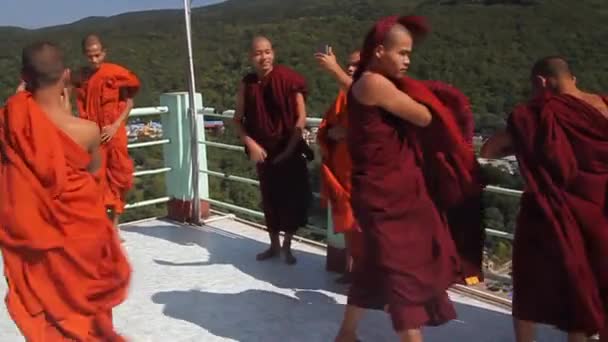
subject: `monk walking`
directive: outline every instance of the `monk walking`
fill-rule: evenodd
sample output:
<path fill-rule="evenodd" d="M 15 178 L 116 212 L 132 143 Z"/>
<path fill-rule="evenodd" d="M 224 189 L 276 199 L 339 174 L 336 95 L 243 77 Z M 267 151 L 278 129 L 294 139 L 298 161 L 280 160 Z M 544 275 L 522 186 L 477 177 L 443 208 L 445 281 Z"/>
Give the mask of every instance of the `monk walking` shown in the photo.
<path fill-rule="evenodd" d="M 351 282 L 351 274 L 355 260 L 362 252 L 362 234 L 355 221 L 350 203 L 351 179 L 351 164 L 346 137 L 348 122 L 348 116 L 346 111 L 347 103 L 347 93 L 352 83 L 352 77 L 358 65 L 360 58 L 359 50 L 354 52 L 349 56 L 346 72 L 340 67 L 330 47 L 329 54 L 317 53 L 315 56 L 320 66 L 333 76 L 340 86 L 340 90 L 333 104 L 326 113 L 317 133 L 317 137 L 323 160 L 321 165 L 322 197 L 323 204 L 331 203 L 333 227 L 336 233 L 343 233 L 346 245 L 347 259 L 346 271 L 343 277 L 339 278 L 337 282 L 346 283 Z"/>
<path fill-rule="evenodd" d="M 291 251 L 292 236 L 298 228 L 306 225 L 312 195 L 308 176 L 307 159 L 312 159 L 312 152 L 301 136 L 306 123 L 306 115 L 305 98 L 307 90 L 305 79 L 294 71 L 282 65 L 274 65 L 274 52 L 271 42 L 266 37 L 257 37 L 252 40 L 250 58 L 256 72 L 246 75 L 241 81 L 237 98 L 237 106 L 234 120 L 249 157 L 256 164 L 262 198 L 262 204 L 271 244 L 269 249 L 257 255 L 259 261 L 279 256 L 281 251 L 279 236 L 281 231 L 285 233 L 283 247 L 287 264 L 295 264 L 296 260 Z"/>
<path fill-rule="evenodd" d="M 132 188 L 134 167 L 128 153 L 126 125 L 128 116 L 134 104 L 133 99 L 140 87 L 140 82 L 134 73 L 118 65 L 106 62 L 107 51 L 100 38 L 96 35 L 89 35 L 82 41 L 82 49 L 89 62 L 89 66 L 82 69 L 75 79 L 78 109 L 81 118 L 96 122 L 101 132 L 103 164 L 101 178 L 103 186 L 105 207 L 110 211 L 114 225 L 118 228 L 119 216 L 123 213 L 127 192 Z"/>
<path fill-rule="evenodd" d="M 410 65 L 410 57 L 414 44 L 429 31 L 423 18 L 394 16 L 381 19 L 367 34 L 361 54 L 361 61 L 348 96 L 348 144 L 352 159 L 352 181 L 351 204 L 364 236 L 365 251 L 362 259 L 357 261 L 344 319 L 336 342 L 356 342 L 356 329 L 364 309 L 383 309 L 388 312 L 401 341 L 422 341 L 421 327 L 425 325 L 437 326 L 446 323 L 457 316 L 447 293 L 447 288 L 463 276 L 458 254 L 448 228 L 437 208 L 437 204 L 448 207 L 459 203 L 468 190 L 459 184 L 465 184 L 468 180 L 436 178 L 432 189 L 426 186 L 433 179 L 424 177 L 426 173 L 445 171 L 449 160 L 458 160 L 458 164 L 450 166 L 453 174 L 465 174 L 474 161 L 474 155 L 466 145 L 452 113 L 443 105 L 423 83 L 404 76 Z M 432 142 L 421 133 L 425 126 L 435 132 Z M 437 152 L 431 155 L 423 153 L 422 149 Z M 448 157 L 432 159 L 436 154 Z"/>
<path fill-rule="evenodd" d="M 106 216 L 98 183 L 92 173 L 98 170 L 101 162 L 99 153 L 100 135 L 96 124 L 72 116 L 67 88 L 70 81 L 69 71 L 65 67 L 62 51 L 52 43 L 37 43 L 23 49 L 22 72 L 28 87 L 11 97 L 0 111 L 0 237 L 0 247 L 4 261 L 4 271 L 8 286 L 6 301 L 8 312 L 27 341 L 34 342 L 59 341 L 124 341 L 113 329 L 111 310 L 125 299 L 131 272 L 116 233 Z"/>
<path fill-rule="evenodd" d="M 491 138 L 482 148 L 481 155 L 485 158 L 500 158 L 515 153 L 526 185 L 523 194 L 516 228 L 513 255 L 513 281 L 514 285 L 513 312 L 517 342 L 532 342 L 535 337 L 535 323 L 552 325 L 568 333 L 570 342 L 586 341 L 586 336 L 600 332 L 601 341 L 608 342 L 608 187 L 608 99 L 580 90 L 566 60 L 561 57 L 546 57 L 537 62 L 532 71 L 534 95 L 532 100 L 515 108 L 508 121 L 507 129 Z"/>

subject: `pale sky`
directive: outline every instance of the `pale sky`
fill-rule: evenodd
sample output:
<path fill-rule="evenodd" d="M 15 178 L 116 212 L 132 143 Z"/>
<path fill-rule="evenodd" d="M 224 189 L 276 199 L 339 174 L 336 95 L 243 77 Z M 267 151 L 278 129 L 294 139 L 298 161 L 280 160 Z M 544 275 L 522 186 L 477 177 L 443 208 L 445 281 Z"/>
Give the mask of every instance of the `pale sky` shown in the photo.
<path fill-rule="evenodd" d="M 0 26 L 15 26 L 27 28 L 37 28 L 70 23 L 91 16 L 110 16 L 127 12 L 156 9 L 183 8 L 183 0 L 0 0 Z M 192 7 L 202 6 L 223 1 L 221 0 L 192 0 Z"/>

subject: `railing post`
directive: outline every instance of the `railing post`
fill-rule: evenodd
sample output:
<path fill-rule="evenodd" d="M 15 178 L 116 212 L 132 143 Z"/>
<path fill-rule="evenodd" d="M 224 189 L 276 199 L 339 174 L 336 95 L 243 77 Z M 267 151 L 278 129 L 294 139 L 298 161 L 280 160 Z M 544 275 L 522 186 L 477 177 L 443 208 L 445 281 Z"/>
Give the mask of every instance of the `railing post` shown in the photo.
<path fill-rule="evenodd" d="M 331 204 L 328 204 L 327 213 L 327 247 L 326 266 L 326 270 L 333 272 L 343 273 L 346 269 L 347 255 L 345 247 L 344 234 L 337 234 L 334 232 L 332 215 L 331 210 Z"/>
<path fill-rule="evenodd" d="M 168 211 L 168 218 L 181 222 L 190 221 L 193 208 L 192 204 L 194 184 L 192 184 L 192 171 L 190 120 L 188 109 L 190 105 L 188 92 L 163 93 L 160 98 L 161 106 L 167 106 L 169 110 L 167 114 L 163 114 L 161 118 L 164 136 L 169 139 L 171 143 L 163 145 L 164 164 L 172 169 L 166 175 L 166 186 L 167 196 L 171 198 L 167 205 Z M 199 198 L 208 198 L 208 179 L 206 174 L 199 174 Z M 199 200 L 201 208 L 200 213 L 204 219 L 209 216 L 209 207 L 207 203 Z M 206 148 L 199 148 L 199 166 L 206 161 Z M 201 93 L 196 93 L 195 98 L 196 110 L 203 108 Z"/>

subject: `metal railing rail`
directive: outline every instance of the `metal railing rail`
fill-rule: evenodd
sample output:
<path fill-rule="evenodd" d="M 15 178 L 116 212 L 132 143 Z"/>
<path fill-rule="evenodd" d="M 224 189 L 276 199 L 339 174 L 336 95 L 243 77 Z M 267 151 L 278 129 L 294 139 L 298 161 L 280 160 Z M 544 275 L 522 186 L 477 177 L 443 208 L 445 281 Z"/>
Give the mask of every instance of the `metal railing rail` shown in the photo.
<path fill-rule="evenodd" d="M 157 107 L 146 107 L 134 108 L 129 115 L 129 119 L 146 116 L 166 114 L 170 110 L 165 106 L 159 106 Z M 161 197 L 157 198 L 127 204 L 124 210 L 144 207 L 163 203 L 167 203 L 170 199 L 169 197 Z M 142 148 L 154 146 L 158 146 L 170 143 L 169 139 L 161 138 L 143 142 L 139 142 L 128 144 L 128 149 Z M 138 170 L 133 173 L 133 177 L 138 177 L 168 173 L 172 169 L 169 167 L 165 167 L 161 168 L 144 170 Z"/>

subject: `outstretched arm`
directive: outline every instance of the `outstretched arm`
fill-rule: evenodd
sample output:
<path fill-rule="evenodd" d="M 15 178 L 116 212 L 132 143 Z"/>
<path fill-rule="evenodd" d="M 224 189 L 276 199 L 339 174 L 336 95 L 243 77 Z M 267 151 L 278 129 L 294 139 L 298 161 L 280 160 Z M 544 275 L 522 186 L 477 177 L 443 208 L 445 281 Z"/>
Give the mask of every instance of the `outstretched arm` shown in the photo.
<path fill-rule="evenodd" d="M 429 109 L 422 104 L 414 100 L 408 95 L 400 90 L 388 79 L 381 75 L 373 73 L 366 73 L 361 78 L 353 87 L 353 95 L 363 104 L 370 106 L 377 106 L 396 116 L 417 126 L 424 127 L 429 125 L 432 119 L 432 115 Z"/>

